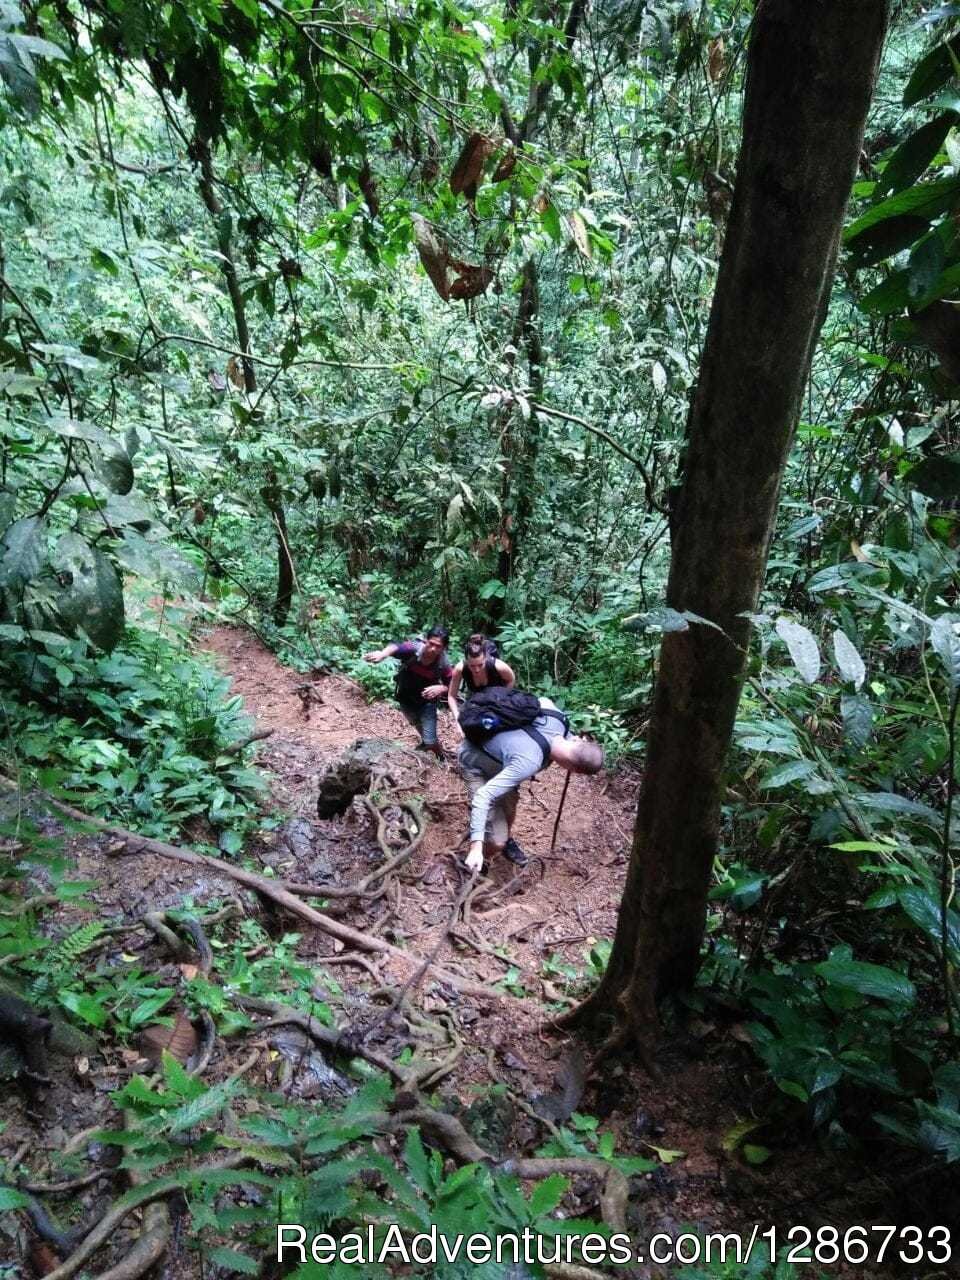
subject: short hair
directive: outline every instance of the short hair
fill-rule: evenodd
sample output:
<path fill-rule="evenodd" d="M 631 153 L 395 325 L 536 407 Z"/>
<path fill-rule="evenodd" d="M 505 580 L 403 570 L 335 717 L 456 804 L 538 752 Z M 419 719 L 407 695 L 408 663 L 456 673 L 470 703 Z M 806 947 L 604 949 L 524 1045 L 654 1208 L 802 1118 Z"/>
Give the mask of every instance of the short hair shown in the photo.
<path fill-rule="evenodd" d="M 437 638 L 442 640 L 444 647 L 447 646 L 449 639 L 449 632 L 444 626 L 436 625 L 428 629 L 426 639 Z"/>
<path fill-rule="evenodd" d="M 584 773 L 595 774 L 603 768 L 604 760 L 603 748 L 596 742 L 583 738 L 578 738 L 568 742 L 572 759 L 578 770 Z"/>

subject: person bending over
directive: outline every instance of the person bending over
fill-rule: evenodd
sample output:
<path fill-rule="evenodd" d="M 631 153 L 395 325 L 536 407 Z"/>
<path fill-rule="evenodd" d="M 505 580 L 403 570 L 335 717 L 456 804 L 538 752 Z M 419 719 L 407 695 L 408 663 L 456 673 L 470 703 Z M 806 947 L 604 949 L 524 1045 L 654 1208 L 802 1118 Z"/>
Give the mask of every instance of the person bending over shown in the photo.
<path fill-rule="evenodd" d="M 464 645 L 464 658 L 454 666 L 448 690 L 448 703 L 457 733 L 462 739 L 463 733 L 459 726 L 459 709 L 458 694 L 462 691 L 465 700 L 481 689 L 497 687 L 513 687 L 515 683 L 515 674 L 510 666 L 496 657 L 491 651 L 493 647 L 488 639 L 481 634 L 473 634 Z"/>
<path fill-rule="evenodd" d="M 449 632 L 441 626 L 434 626 L 428 632 L 426 638 L 388 644 L 382 649 L 363 654 L 364 661 L 378 663 L 389 657 L 395 657 L 400 663 L 396 679 L 396 698 L 401 711 L 410 723 L 419 730 L 422 739 L 417 748 L 434 753 L 442 761 L 443 753 L 437 737 L 437 700 L 446 693 L 452 672 L 447 653 Z"/>
<path fill-rule="evenodd" d="M 549 698 L 539 698 L 543 714 L 527 727 L 494 733 L 481 747 L 465 740 L 459 750 L 459 765 L 471 797 L 469 850 L 465 862 L 470 871 L 480 871 L 484 858 L 500 853 L 518 866 L 524 866 L 529 858 L 511 835 L 517 808 L 519 784 L 553 763 L 573 773 L 594 774 L 603 767 L 603 750 L 598 744 L 577 736 L 567 736 L 567 719 Z"/>

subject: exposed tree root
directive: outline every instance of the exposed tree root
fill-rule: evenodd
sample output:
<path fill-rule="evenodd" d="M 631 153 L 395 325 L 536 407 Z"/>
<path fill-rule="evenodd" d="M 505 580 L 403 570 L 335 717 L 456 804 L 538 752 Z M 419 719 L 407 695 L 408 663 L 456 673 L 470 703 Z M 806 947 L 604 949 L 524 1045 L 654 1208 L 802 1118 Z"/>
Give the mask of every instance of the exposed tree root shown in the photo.
<path fill-rule="evenodd" d="M 134 1188 L 115 1203 L 69 1257 L 58 1267 L 46 1275 L 45 1280 L 68 1280 L 78 1272 L 90 1258 L 98 1252 L 125 1220 L 135 1209 L 161 1199 L 181 1190 L 181 1178 L 175 1175 L 151 1181 L 143 1187 Z M 198 1167 L 191 1172 L 199 1178 L 227 1169 L 233 1169 L 246 1162 L 249 1158 L 245 1153 L 238 1152 L 216 1164 Z"/>
<path fill-rule="evenodd" d="M 134 1246 L 124 1258 L 112 1267 L 96 1276 L 94 1280 L 135 1280 L 147 1272 L 164 1254 L 168 1246 L 171 1234 L 170 1214 L 166 1202 L 158 1201 L 147 1205 L 144 1212 L 140 1234 Z"/>
<path fill-rule="evenodd" d="M 407 1084 L 409 1072 L 398 1066 L 389 1059 L 337 1030 L 326 1026 L 305 1012 L 276 1002 L 259 997 L 237 995 L 236 1002 L 240 1007 L 251 1011 L 268 1013 L 272 1016 L 265 1022 L 260 1023 L 252 1030 L 259 1031 L 282 1025 L 296 1025 L 318 1043 L 333 1052 L 352 1057 L 360 1057 L 387 1073 L 400 1083 Z"/>

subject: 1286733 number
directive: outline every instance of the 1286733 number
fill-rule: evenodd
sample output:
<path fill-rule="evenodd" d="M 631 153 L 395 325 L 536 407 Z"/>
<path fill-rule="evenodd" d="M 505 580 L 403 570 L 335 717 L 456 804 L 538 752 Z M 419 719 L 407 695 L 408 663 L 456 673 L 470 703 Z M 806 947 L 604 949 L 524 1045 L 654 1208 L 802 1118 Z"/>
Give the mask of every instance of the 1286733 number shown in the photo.
<path fill-rule="evenodd" d="M 799 1224 L 778 1233 L 774 1227 L 763 1235 L 776 1234 L 770 1242 L 773 1247 L 786 1245 L 786 1261 L 794 1263 L 813 1262 L 826 1265 L 843 1262 L 855 1265 L 870 1262 L 898 1261 L 910 1265 L 930 1264 L 947 1266 L 954 1258 L 950 1228 L 939 1225 L 928 1227 L 872 1224 L 868 1226 L 852 1226 L 841 1231 L 833 1226 L 823 1226 L 813 1229 Z"/>

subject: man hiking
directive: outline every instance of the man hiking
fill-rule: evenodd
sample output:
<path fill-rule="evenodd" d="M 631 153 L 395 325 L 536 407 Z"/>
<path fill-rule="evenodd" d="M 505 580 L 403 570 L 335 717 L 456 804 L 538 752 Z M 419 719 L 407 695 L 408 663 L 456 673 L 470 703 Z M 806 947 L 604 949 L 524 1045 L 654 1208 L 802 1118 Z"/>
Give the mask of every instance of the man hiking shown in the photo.
<path fill-rule="evenodd" d="M 417 748 L 434 753 L 441 761 L 444 757 L 437 736 L 437 700 L 447 692 L 452 670 L 447 655 L 448 631 L 440 626 L 434 626 L 428 632 L 426 638 L 398 643 L 392 642 L 380 650 L 368 652 L 362 656 L 366 662 L 378 663 L 389 657 L 397 658 L 400 664 L 396 679 L 396 696 L 400 709 L 409 722 L 420 731 L 421 740 Z"/>
<path fill-rule="evenodd" d="M 551 700 L 513 689 L 494 689 L 476 693 L 460 711 L 460 724 L 466 739 L 459 749 L 459 765 L 471 797 L 469 850 L 464 863 L 473 873 L 482 869 L 484 857 L 500 853 L 519 867 L 527 864 L 528 856 L 510 834 L 516 814 L 519 784 L 553 763 L 573 773 L 595 774 L 603 767 L 603 753 L 600 745 L 569 733 L 567 720 Z M 517 725 L 495 731 L 498 724 Z"/>

